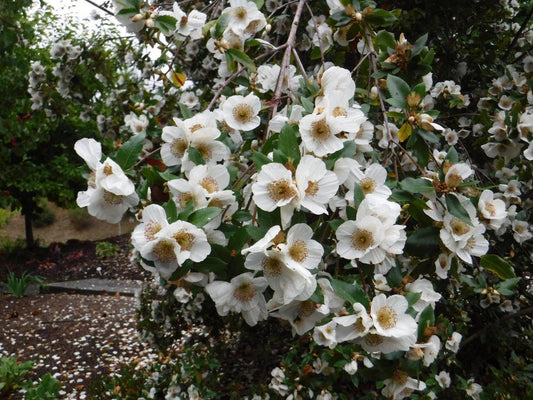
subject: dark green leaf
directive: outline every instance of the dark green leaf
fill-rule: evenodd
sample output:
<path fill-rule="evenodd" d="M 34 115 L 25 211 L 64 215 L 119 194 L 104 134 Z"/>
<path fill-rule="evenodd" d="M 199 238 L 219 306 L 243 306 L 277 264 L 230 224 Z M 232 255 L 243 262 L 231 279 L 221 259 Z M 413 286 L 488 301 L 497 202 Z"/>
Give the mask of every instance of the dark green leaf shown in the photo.
<path fill-rule="evenodd" d="M 178 211 L 175 202 L 171 199 L 164 204 L 163 203 L 163 208 L 164 208 L 167 218 L 167 219 L 170 223 L 174 222 L 178 220 Z M 192 201 L 190 202 L 192 206 L 193 207 L 195 206 L 194 205 Z"/>
<path fill-rule="evenodd" d="M 407 237 L 405 249 L 408 254 L 414 256 L 421 258 L 433 257 L 439 254 L 441 249 L 440 233 L 440 229 L 436 227 L 426 227 L 417 230 Z"/>
<path fill-rule="evenodd" d="M 362 303 L 367 309 L 370 306 L 369 301 L 366 295 L 362 289 L 358 284 L 354 282 L 353 284 L 340 280 L 332 278 L 331 281 L 332 286 L 336 294 L 345 300 L 351 305 L 355 303 Z"/>
<path fill-rule="evenodd" d="M 424 332 L 427 327 L 431 327 L 435 325 L 435 317 L 433 308 L 429 305 L 420 313 L 418 321 L 418 341 L 425 341 Z"/>
<path fill-rule="evenodd" d="M 328 18 L 328 24 L 335 27 L 342 27 L 347 25 L 352 21 L 351 17 L 346 14 L 344 10 L 335 13 Z"/>
<path fill-rule="evenodd" d="M 516 276 L 512 267 L 509 263 L 497 255 L 493 254 L 487 254 L 480 257 L 480 265 L 487 270 L 491 271 L 501 279 L 505 280 L 506 279 L 514 278 Z"/>
<path fill-rule="evenodd" d="M 236 61 L 245 67 L 250 71 L 252 72 L 256 72 L 256 67 L 252 59 L 242 51 L 235 49 L 231 48 L 226 50 L 225 54 L 227 59 L 229 56 L 231 60 L 235 60 Z M 229 60 L 227 64 L 230 64 Z"/>
<path fill-rule="evenodd" d="M 188 153 L 190 161 L 197 165 L 201 165 L 205 164 L 205 161 L 200 151 L 193 147 L 191 145 L 188 149 Z"/>
<path fill-rule="evenodd" d="M 449 194 L 445 196 L 446 207 L 449 213 L 471 226 L 473 226 L 468 213 L 459 200 L 454 194 Z"/>
<path fill-rule="evenodd" d="M 175 18 L 169 15 L 160 15 L 155 19 L 154 24 L 155 22 L 155 27 L 159 29 L 163 34 L 168 35 L 168 34 L 173 32 L 176 28 L 176 22 L 177 22 Z"/>
<path fill-rule="evenodd" d="M 354 186 L 354 205 L 355 209 L 358 209 L 359 206 L 364 199 L 365 197 L 365 195 L 362 188 L 361 187 L 358 183 L 355 183 Z"/>
<path fill-rule="evenodd" d="M 182 103 L 178 103 L 181 113 L 183 119 L 187 119 L 192 118 L 193 114 L 191 110 L 184 104 Z"/>
<path fill-rule="evenodd" d="M 248 221 L 252 219 L 252 217 L 251 213 L 245 210 L 237 210 L 232 216 L 232 220 L 238 223 Z"/>
<path fill-rule="evenodd" d="M 213 36 L 216 40 L 217 39 L 221 38 L 223 33 L 227 27 L 230 19 L 231 17 L 230 13 L 223 13 L 218 19 L 214 29 Z"/>
<path fill-rule="evenodd" d="M 188 218 L 188 222 L 189 222 L 198 227 L 202 227 L 208 223 L 221 214 L 223 210 L 217 207 L 208 207 L 199 209 L 191 213 Z"/>
<path fill-rule="evenodd" d="M 258 172 L 260 171 L 263 165 L 268 164 L 272 162 L 267 156 L 257 151 L 254 151 L 253 156 L 252 156 L 255 168 Z"/>
<path fill-rule="evenodd" d="M 501 294 L 505 296 L 511 296 L 515 293 L 514 289 L 517 284 L 521 279 L 520 277 L 514 277 L 516 278 L 505 279 L 507 280 L 501 282 L 495 286 L 496 290 Z"/>
<path fill-rule="evenodd" d="M 408 84 L 404 80 L 399 77 L 389 74 L 387 77 L 387 87 L 392 97 L 393 98 L 404 103 L 406 105 L 402 108 L 407 108 L 406 100 L 407 96 L 410 92 L 410 88 Z"/>
<path fill-rule="evenodd" d="M 137 135 L 133 136 L 126 142 L 119 149 L 116 154 L 115 160 L 124 171 L 130 168 L 137 162 L 142 151 L 146 136 L 144 132 Z"/>
<path fill-rule="evenodd" d="M 296 134 L 298 127 L 287 124 L 285 124 L 282 129 L 279 136 L 279 149 L 291 160 L 293 160 L 293 164 L 297 165 L 300 159 L 300 153 L 298 141 Z"/>
<path fill-rule="evenodd" d="M 408 177 L 400 182 L 400 187 L 404 190 L 408 192 L 413 194 L 424 193 L 430 193 L 434 191 L 433 187 L 432 182 L 427 179 L 421 178 L 416 178 Z"/>
<path fill-rule="evenodd" d="M 411 56 L 414 57 L 418 55 L 422 50 L 426 44 L 428 39 L 428 35 L 427 33 L 422 36 L 418 38 L 414 44 L 412 49 L 411 50 Z"/>
<path fill-rule="evenodd" d="M 396 41 L 393 34 L 385 30 L 381 30 L 376 34 L 375 41 L 375 46 L 380 50 L 385 53 L 386 53 L 388 49 L 394 49 L 396 45 Z"/>

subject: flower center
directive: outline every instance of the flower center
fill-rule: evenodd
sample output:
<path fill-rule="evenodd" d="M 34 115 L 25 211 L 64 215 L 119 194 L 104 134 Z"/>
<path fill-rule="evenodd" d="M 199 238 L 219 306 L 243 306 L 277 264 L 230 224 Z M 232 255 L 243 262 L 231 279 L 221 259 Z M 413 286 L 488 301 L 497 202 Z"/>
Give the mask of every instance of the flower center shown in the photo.
<path fill-rule="evenodd" d="M 247 12 L 245 8 L 243 7 L 239 7 L 237 8 L 236 8 L 234 13 L 235 13 L 236 18 L 242 21 L 246 20 L 247 16 Z"/>
<path fill-rule="evenodd" d="M 253 299 L 257 293 L 255 288 L 254 287 L 251 282 L 242 282 L 234 291 L 233 296 L 237 299 L 242 302 L 247 302 Z"/>
<path fill-rule="evenodd" d="M 319 190 L 319 186 L 317 182 L 313 181 L 308 181 L 308 183 L 305 193 L 308 196 L 314 196 Z"/>
<path fill-rule="evenodd" d="M 193 196 L 192 193 L 188 192 L 186 192 L 180 194 L 177 199 L 178 206 L 182 209 L 186 207 L 189 202 L 189 201 L 193 200 Z"/>
<path fill-rule="evenodd" d="M 485 208 L 491 216 L 495 216 L 496 212 L 496 209 L 493 203 L 492 202 L 488 202 L 485 204 Z"/>
<path fill-rule="evenodd" d="M 292 245 L 289 250 L 289 254 L 291 258 L 295 261 L 299 263 L 303 262 L 307 257 L 308 255 L 308 250 L 304 241 L 300 240 L 296 240 Z"/>
<path fill-rule="evenodd" d="M 316 304 L 311 301 L 304 301 L 299 304 L 297 308 L 298 317 L 302 318 L 308 317 L 313 314 L 313 313 L 316 309 Z"/>
<path fill-rule="evenodd" d="M 285 179 L 282 179 L 277 181 L 273 182 L 268 185 L 268 191 L 270 196 L 273 200 L 277 202 L 283 200 L 288 200 L 295 196 L 297 191 L 292 187 L 291 182 Z"/>
<path fill-rule="evenodd" d="M 447 178 L 447 185 L 452 188 L 454 188 L 458 186 L 463 180 L 461 176 L 451 173 Z"/>
<path fill-rule="evenodd" d="M 352 238 L 352 245 L 358 250 L 365 250 L 372 246 L 374 242 L 372 233 L 370 231 L 363 229 L 358 229 L 353 233 Z"/>
<path fill-rule="evenodd" d="M 208 193 L 212 193 L 218 191 L 218 186 L 217 182 L 214 178 L 210 177 L 205 177 L 200 183 L 200 184 Z"/>
<path fill-rule="evenodd" d="M 379 335 L 368 333 L 364 338 L 365 342 L 371 346 L 377 346 L 383 343 L 384 339 Z"/>
<path fill-rule="evenodd" d="M 154 221 L 150 221 L 146 224 L 145 231 L 145 238 L 150 241 L 155 239 L 155 234 L 161 230 L 162 228 L 161 224 L 158 223 Z"/>
<path fill-rule="evenodd" d="M 281 275 L 282 268 L 283 264 L 278 258 L 274 257 L 266 257 L 263 261 L 262 263 L 265 276 L 273 277 Z"/>
<path fill-rule="evenodd" d="M 206 144 L 199 144 L 196 148 L 200 153 L 205 162 L 209 162 L 211 160 L 212 156 L 212 152 L 208 145 Z"/>
<path fill-rule="evenodd" d="M 113 170 L 111 165 L 107 164 L 106 164 L 103 169 L 103 173 L 107 176 L 109 176 L 113 174 Z"/>
<path fill-rule="evenodd" d="M 333 109 L 332 114 L 335 117 L 344 116 L 345 118 L 348 114 L 346 109 L 342 107 L 338 106 Z"/>
<path fill-rule="evenodd" d="M 198 130 L 199 129 L 203 128 L 204 127 L 200 124 L 196 124 L 191 127 L 190 128 L 190 132 L 192 133 Z"/>
<path fill-rule="evenodd" d="M 400 385 L 403 386 L 406 384 L 409 376 L 405 371 L 399 370 L 397 370 L 393 373 L 392 377 L 392 381 L 393 380 Z"/>
<path fill-rule="evenodd" d="M 113 205 L 119 205 L 123 203 L 124 196 L 121 195 L 117 195 L 104 189 L 103 192 L 103 198 L 106 203 Z"/>
<path fill-rule="evenodd" d="M 330 129 L 324 117 L 323 119 L 316 121 L 312 123 L 311 132 L 312 137 L 316 140 L 321 141 L 325 141 L 330 135 L 331 134 Z"/>
<path fill-rule="evenodd" d="M 179 158 L 183 157 L 184 154 L 188 147 L 188 142 L 183 139 L 179 138 L 179 139 L 174 140 L 171 145 L 170 150 L 173 155 Z"/>
<path fill-rule="evenodd" d="M 390 329 L 395 327 L 397 322 L 397 315 L 395 311 L 390 307 L 389 306 L 385 306 L 380 309 L 377 314 L 377 318 L 379 325 L 385 329 Z"/>
<path fill-rule="evenodd" d="M 466 234 L 470 229 L 467 224 L 463 221 L 456 218 L 455 218 L 451 221 L 450 226 L 454 234 L 460 236 Z"/>
<path fill-rule="evenodd" d="M 371 193 L 373 193 L 375 189 L 375 182 L 372 178 L 366 177 L 367 178 L 363 178 L 360 182 L 360 185 L 365 195 Z"/>
<path fill-rule="evenodd" d="M 174 240 L 178 243 L 182 251 L 190 251 L 194 243 L 194 235 L 184 229 L 183 229 L 174 234 L 173 236 Z"/>
<path fill-rule="evenodd" d="M 171 240 L 167 239 L 160 241 L 154 245 L 153 252 L 154 255 L 157 260 L 163 263 L 168 263 L 176 261 L 176 256 L 174 250 L 174 245 Z"/>
<path fill-rule="evenodd" d="M 240 123 L 243 124 L 247 123 L 252 120 L 254 116 L 254 112 L 252 107 L 251 106 L 247 104 L 242 103 L 235 106 L 232 113 L 235 120 Z"/>

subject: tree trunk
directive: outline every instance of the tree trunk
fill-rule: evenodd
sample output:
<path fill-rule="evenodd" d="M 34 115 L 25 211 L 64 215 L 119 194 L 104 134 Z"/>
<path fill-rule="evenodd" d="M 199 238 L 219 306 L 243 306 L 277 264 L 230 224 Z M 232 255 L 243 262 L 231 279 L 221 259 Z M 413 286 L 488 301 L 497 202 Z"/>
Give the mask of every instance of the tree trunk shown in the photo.
<path fill-rule="evenodd" d="M 25 230 L 26 244 L 27 248 L 31 248 L 35 247 L 35 241 L 33 235 L 32 218 L 33 214 L 31 211 L 24 214 L 25 224 Z"/>

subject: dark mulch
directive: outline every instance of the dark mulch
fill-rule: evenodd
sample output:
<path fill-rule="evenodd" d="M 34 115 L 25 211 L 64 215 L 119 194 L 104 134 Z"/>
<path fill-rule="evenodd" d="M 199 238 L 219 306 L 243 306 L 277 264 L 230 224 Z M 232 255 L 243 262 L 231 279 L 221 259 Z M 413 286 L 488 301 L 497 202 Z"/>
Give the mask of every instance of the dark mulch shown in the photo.
<path fill-rule="evenodd" d="M 34 361 L 35 365 L 29 377 L 35 381 L 45 373 L 50 373 L 62 383 L 62 399 L 84 399 L 87 395 L 87 385 L 91 381 L 118 369 L 119 362 L 148 362 L 152 357 L 152 351 L 137 341 L 135 309 L 137 300 L 131 297 L 121 297 L 113 295 L 86 295 L 71 293 L 40 293 L 17 299 L 10 294 L 0 294 L 0 356 L 17 357 L 19 361 Z M 104 240 L 117 246 L 117 251 L 105 257 L 97 256 L 96 247 L 98 242 L 72 240 L 65 243 L 53 243 L 45 248 L 18 251 L 11 254 L 0 254 L 0 282 L 5 282 L 10 270 L 18 276 L 24 271 L 41 277 L 48 282 L 96 278 L 127 280 L 150 280 L 152 276 L 130 261 L 131 253 L 130 238 L 128 234 Z M 13 400 L 24 398 L 20 393 L 8 398 Z"/>
<path fill-rule="evenodd" d="M 46 247 L 40 247 L 33 249 L 20 249 L 10 254 L 0 253 L 0 282 L 5 282 L 9 271 L 13 271 L 18 276 L 23 272 L 39 276 L 49 282 L 53 282 L 93 278 L 100 278 L 126 280 L 149 280 L 151 275 L 130 261 L 131 253 L 130 234 L 123 235 L 114 237 L 99 241 L 90 241 L 70 240 L 65 243 L 52 243 Z M 118 247 L 118 251 L 106 257 L 97 255 L 96 249 L 98 242 L 107 242 Z"/>

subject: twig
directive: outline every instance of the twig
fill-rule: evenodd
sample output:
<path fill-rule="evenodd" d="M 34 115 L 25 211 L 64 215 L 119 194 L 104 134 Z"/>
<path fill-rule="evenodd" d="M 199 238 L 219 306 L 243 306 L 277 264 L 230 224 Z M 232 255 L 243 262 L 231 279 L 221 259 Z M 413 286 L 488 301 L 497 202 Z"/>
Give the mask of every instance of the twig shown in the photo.
<path fill-rule="evenodd" d="M 269 121 L 275 116 L 283 86 L 283 82 L 286 75 L 288 67 L 290 64 L 290 60 L 293 47 L 294 49 L 296 38 L 296 34 L 304 4 L 306 4 L 306 0 L 299 0 L 296 12 L 294 17 L 286 44 L 286 46 L 282 61 L 278 78 L 272 100 L 272 104 L 270 107 L 270 113 L 265 129 L 265 135 L 264 133 L 265 141 L 270 136 L 269 127 Z"/>
<path fill-rule="evenodd" d="M 97 4 L 91 0 L 85 0 L 85 1 L 103 11 L 109 15 L 114 16 L 114 13 L 109 10 L 105 8 L 100 5 Z"/>
<path fill-rule="evenodd" d="M 461 342 L 460 347 L 462 349 L 469 343 L 488 332 L 489 330 L 493 329 L 495 325 L 498 325 L 510 319 L 533 313 L 533 306 L 521 310 L 511 314 L 506 315 L 503 317 L 493 322 L 486 326 L 482 329 L 473 334 L 463 341 Z"/>
<path fill-rule="evenodd" d="M 507 60 L 507 58 L 512 50 L 516 44 L 522 32 L 523 32 L 532 16 L 533 16 L 533 5 L 529 13 L 523 22 L 521 26 L 514 36 L 512 41 L 508 47 L 506 52 L 503 57 L 503 60 Z"/>

